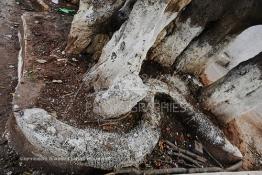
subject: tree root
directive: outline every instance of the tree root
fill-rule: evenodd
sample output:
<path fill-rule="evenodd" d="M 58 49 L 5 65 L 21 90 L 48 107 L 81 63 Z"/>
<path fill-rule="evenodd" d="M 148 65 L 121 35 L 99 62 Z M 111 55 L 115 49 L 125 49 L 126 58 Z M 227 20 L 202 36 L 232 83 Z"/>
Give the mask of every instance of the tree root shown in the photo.
<path fill-rule="evenodd" d="M 121 7 L 123 3 L 123 0 L 109 1 L 98 1 L 84 0 L 80 0 L 80 3 L 78 12 L 74 17 L 71 28 L 66 49 L 65 48 L 66 52 L 71 53 L 78 54 L 86 48 L 91 42 L 94 37 L 95 34 L 103 28 L 103 24 L 108 21 L 113 14 L 113 13 Z"/>
<path fill-rule="evenodd" d="M 217 159 L 225 161 L 232 162 L 237 161 L 242 159 L 242 155 L 237 147 L 233 146 L 226 138 L 222 131 L 210 121 L 208 117 L 203 113 L 188 102 L 180 89 L 174 82 L 172 84 L 172 78 L 166 79 L 167 83 L 158 80 L 150 79 L 148 83 L 151 87 L 152 91 L 162 94 L 167 94 L 173 101 L 173 103 L 177 104 L 182 111 L 174 112 L 173 115 L 182 116 L 182 120 L 186 126 L 191 128 L 199 138 L 202 143 Z"/>
<path fill-rule="evenodd" d="M 143 62 L 146 58 L 147 52 L 156 40 L 158 35 L 172 20 L 176 18 L 178 14 L 191 0 L 177 0 L 177 4 L 173 4 L 172 1 L 156 1 L 152 2 L 147 0 L 145 1 L 137 1 L 134 6 L 129 18 L 113 36 L 104 48 L 101 56 L 97 64 L 88 72 L 86 74 L 84 81 L 88 84 L 92 83 L 97 94 L 94 104 L 94 113 L 95 113 L 106 118 L 115 118 L 130 111 L 135 105 L 145 97 L 148 91 L 142 80 L 138 75 L 140 71 Z M 174 9 L 169 11 L 172 5 Z M 156 21 L 153 24 L 152 21 Z"/>
<path fill-rule="evenodd" d="M 67 161 L 69 160 L 80 165 L 102 169 L 110 169 L 131 166 L 137 166 L 144 158 L 148 154 L 152 151 L 157 143 L 160 136 L 159 130 L 151 123 L 158 123 L 154 118 L 150 118 L 151 115 L 144 115 L 144 119 L 140 122 L 141 123 L 129 132 L 130 133 L 122 134 L 105 132 L 97 129 L 80 129 L 70 126 L 59 121 L 42 109 L 32 108 L 34 109 L 26 109 L 15 113 L 16 120 L 19 127 L 26 138 L 39 152 L 35 154 L 43 158 L 42 159 Z"/>

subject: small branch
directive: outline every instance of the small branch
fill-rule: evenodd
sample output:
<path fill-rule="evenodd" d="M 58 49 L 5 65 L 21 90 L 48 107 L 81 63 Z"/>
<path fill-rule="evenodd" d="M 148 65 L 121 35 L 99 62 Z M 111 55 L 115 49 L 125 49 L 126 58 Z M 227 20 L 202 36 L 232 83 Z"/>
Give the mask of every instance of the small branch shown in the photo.
<path fill-rule="evenodd" d="M 187 156 L 180 152 L 181 153 L 171 153 L 171 154 L 176 156 L 179 157 L 183 158 L 185 160 L 190 162 L 194 164 L 198 167 L 202 167 L 201 166 L 198 162 L 198 161 L 195 160 L 188 156 Z"/>
<path fill-rule="evenodd" d="M 190 168 L 197 168 L 197 166 L 192 164 L 184 163 L 186 162 L 180 163 L 179 162 L 176 164 Z"/>
<path fill-rule="evenodd" d="M 208 161 L 204 158 L 198 155 L 191 152 L 178 147 L 169 141 L 167 139 L 165 142 L 171 147 L 175 150 L 184 154 L 193 158 L 197 159 L 199 161 L 204 163 Z"/>
<path fill-rule="evenodd" d="M 130 117 L 130 113 L 131 115 L 130 111 L 129 113 L 122 115 L 117 118 L 115 118 L 109 119 L 111 118 L 107 119 L 103 119 L 102 122 L 110 123 L 113 122 L 118 122 L 127 118 Z"/>
<path fill-rule="evenodd" d="M 45 11 L 48 11 L 49 10 L 49 6 L 42 0 L 37 0 L 37 3 L 42 6 Z"/>
<path fill-rule="evenodd" d="M 72 105 L 76 99 L 76 98 L 78 95 L 84 84 L 83 82 L 82 82 L 79 87 L 78 89 L 71 100 L 70 101 L 66 107 L 65 112 L 66 113 L 68 113 L 72 106 Z"/>

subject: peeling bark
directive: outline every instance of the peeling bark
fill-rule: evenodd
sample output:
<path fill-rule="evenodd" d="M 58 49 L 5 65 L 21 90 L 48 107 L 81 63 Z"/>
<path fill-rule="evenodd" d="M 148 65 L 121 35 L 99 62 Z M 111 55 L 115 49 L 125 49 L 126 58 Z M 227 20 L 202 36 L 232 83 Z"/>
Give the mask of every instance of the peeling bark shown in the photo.
<path fill-rule="evenodd" d="M 260 54 L 251 59 L 240 64 L 234 68 L 226 75 L 218 81 L 203 89 L 201 96 L 202 106 L 206 109 L 210 111 L 216 116 L 218 120 L 222 121 L 223 123 L 227 123 L 244 113 L 249 111 L 253 109 L 262 103 L 261 98 L 262 100 L 262 52 Z"/>

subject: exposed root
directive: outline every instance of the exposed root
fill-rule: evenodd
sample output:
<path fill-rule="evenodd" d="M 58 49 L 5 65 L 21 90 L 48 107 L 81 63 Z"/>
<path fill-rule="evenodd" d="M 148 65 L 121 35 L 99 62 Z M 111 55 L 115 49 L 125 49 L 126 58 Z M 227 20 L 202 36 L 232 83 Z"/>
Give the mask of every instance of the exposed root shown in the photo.
<path fill-rule="evenodd" d="M 176 84 L 172 83 L 172 78 L 169 78 L 167 83 L 157 80 L 150 79 L 147 83 L 151 85 L 151 88 L 155 91 L 159 93 L 166 94 L 171 97 L 174 103 L 179 105 L 181 111 L 174 114 L 183 117 L 181 119 L 187 127 L 190 127 L 194 131 L 201 141 L 205 146 L 217 159 L 230 162 L 240 160 L 242 159 L 242 155 L 237 147 L 233 146 L 226 138 L 222 131 L 218 127 L 214 125 L 206 115 L 197 109 L 191 104 L 188 102 L 183 94 L 181 90 L 179 93 L 179 88 Z"/>
<path fill-rule="evenodd" d="M 262 83 L 261 79 L 262 71 L 262 52 L 260 54 L 251 59 L 240 64 L 232 70 L 226 75 L 218 81 L 203 89 L 201 96 L 202 106 L 206 109 L 210 111 L 216 116 L 218 120 L 224 123 L 229 122 L 235 118 L 241 116 L 245 112 L 249 111 L 254 108 L 261 103 L 262 95 Z"/>
<path fill-rule="evenodd" d="M 84 0 L 80 0 L 80 3 L 78 12 L 74 17 L 74 19 L 72 23 L 71 30 L 69 35 L 68 42 L 66 49 L 67 52 L 77 54 L 84 50 L 91 42 L 97 32 L 99 32 L 103 26 L 104 23 L 107 22 L 116 10 L 120 8 L 123 3 L 123 0 L 109 1 L 100 1 Z"/>
<path fill-rule="evenodd" d="M 135 128 L 126 134 L 120 134 L 104 132 L 96 129 L 88 129 L 84 130 L 72 127 L 59 121 L 54 117 L 48 114 L 45 110 L 34 108 L 32 109 L 27 109 L 15 113 L 18 126 L 25 135 L 26 139 L 40 151 L 41 157 L 59 159 L 63 161 L 68 160 L 90 167 L 105 169 L 109 169 L 130 166 L 136 166 L 142 161 L 145 155 L 150 153 L 158 142 L 159 136 L 160 134 L 157 128 L 151 124 L 156 122 L 150 122 L 150 116 L 146 116 L 147 120 L 141 121 L 140 125 Z"/>
<path fill-rule="evenodd" d="M 129 19 L 113 36 L 104 49 L 98 63 L 86 74 L 84 81 L 88 84 L 93 83 L 95 89 L 98 94 L 94 104 L 94 112 L 99 115 L 109 118 L 117 117 L 128 112 L 141 100 L 146 96 L 148 90 L 138 75 L 140 71 L 143 60 L 145 60 L 147 52 L 157 39 L 157 36 L 177 15 L 191 0 L 177 0 L 180 2 L 176 4 L 171 3 L 174 1 L 151 1 L 147 0 L 145 1 L 137 1 L 134 6 Z M 177 7 L 173 10 L 169 11 L 172 5 Z"/>

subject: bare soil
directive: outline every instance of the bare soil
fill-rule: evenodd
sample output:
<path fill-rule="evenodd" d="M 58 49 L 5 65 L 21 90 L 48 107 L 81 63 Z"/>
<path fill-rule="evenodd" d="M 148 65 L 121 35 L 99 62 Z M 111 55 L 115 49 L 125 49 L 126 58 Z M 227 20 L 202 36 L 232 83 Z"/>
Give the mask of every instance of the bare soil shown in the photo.
<path fill-rule="evenodd" d="M 17 57 L 19 49 L 20 49 L 18 39 L 17 32 L 20 25 L 21 24 L 20 17 L 23 10 L 20 9 L 19 5 L 16 4 L 14 0 L 6 1 L 0 1 L 0 54 L 1 52 L 0 59 L 0 174 L 5 174 L 9 173 L 16 174 L 21 174 L 27 170 L 19 160 L 19 156 L 15 152 L 13 149 L 8 146 L 7 141 L 4 136 L 5 125 L 11 113 L 12 105 L 11 107 L 12 94 L 16 85 L 17 79 Z"/>

